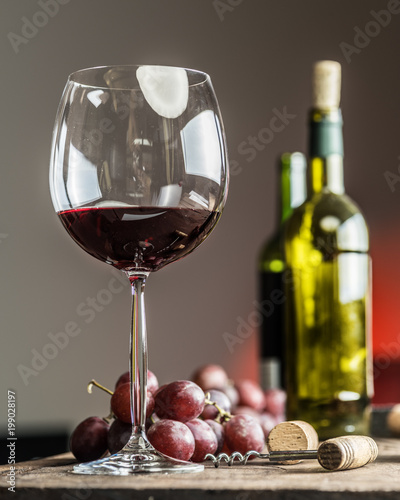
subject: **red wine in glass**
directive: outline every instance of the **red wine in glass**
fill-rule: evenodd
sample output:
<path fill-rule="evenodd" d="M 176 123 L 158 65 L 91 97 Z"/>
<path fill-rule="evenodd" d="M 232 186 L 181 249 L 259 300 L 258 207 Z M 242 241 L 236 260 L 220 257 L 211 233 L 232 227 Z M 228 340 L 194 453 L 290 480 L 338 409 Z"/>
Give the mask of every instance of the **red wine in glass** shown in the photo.
<path fill-rule="evenodd" d="M 91 255 L 122 270 L 136 269 L 149 272 L 158 270 L 167 264 L 180 259 L 192 251 L 208 236 L 221 213 L 204 209 L 197 209 L 174 207 L 128 207 L 82 208 L 62 211 L 58 214 L 64 226 L 75 242 Z"/>

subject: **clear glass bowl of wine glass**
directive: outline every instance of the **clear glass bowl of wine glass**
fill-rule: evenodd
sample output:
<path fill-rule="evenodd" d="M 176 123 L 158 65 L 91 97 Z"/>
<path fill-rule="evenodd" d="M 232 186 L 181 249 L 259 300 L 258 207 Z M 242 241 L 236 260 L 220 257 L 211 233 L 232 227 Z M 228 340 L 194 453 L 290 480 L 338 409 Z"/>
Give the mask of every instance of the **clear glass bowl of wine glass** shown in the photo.
<path fill-rule="evenodd" d="M 125 273 L 132 287 L 132 315 L 130 341 L 130 367 L 132 434 L 126 446 L 119 452 L 96 461 L 73 466 L 75 473 L 125 475 L 143 472 L 195 472 L 203 470 L 203 465 L 172 459 L 156 451 L 145 436 L 145 420 L 147 372 L 147 351 L 144 288 L 149 274 L 189 254 L 207 238 L 219 219 L 226 201 L 228 184 L 226 143 L 221 115 L 210 77 L 201 71 L 165 66 L 134 66 L 128 65 L 91 68 L 78 71 L 69 76 L 58 110 L 54 130 L 50 166 L 50 188 L 54 209 L 69 235 L 87 253 Z"/>

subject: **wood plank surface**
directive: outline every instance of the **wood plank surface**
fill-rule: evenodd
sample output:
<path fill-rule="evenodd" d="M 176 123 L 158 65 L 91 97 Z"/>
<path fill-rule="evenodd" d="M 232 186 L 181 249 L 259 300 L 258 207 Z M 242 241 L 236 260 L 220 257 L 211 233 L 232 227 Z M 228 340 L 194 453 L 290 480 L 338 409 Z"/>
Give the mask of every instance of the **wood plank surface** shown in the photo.
<path fill-rule="evenodd" d="M 323 469 L 316 460 L 308 460 L 295 465 L 273 465 L 264 460 L 255 460 L 245 465 L 237 465 L 230 467 L 222 464 L 217 470 L 211 463 L 207 463 L 205 472 L 188 474 L 142 474 L 129 477 L 113 476 L 95 476 L 77 475 L 70 472 L 75 461 L 70 453 L 44 459 L 17 464 L 15 494 L 8 491 L 7 475 L 10 470 L 8 465 L 0 466 L 0 499 L 11 498 L 21 500 L 167 500 L 258 500 L 262 499 L 275 500 L 315 500 L 361 500 L 400 499 L 400 440 L 392 439 L 378 439 L 379 458 L 373 463 L 358 469 L 336 472 L 330 472 Z"/>

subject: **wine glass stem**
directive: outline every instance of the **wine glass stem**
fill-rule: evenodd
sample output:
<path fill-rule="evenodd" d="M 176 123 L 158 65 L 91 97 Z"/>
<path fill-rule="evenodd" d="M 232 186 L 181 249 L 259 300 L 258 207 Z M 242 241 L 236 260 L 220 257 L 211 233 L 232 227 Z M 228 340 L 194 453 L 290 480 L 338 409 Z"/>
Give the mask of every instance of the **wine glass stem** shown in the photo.
<path fill-rule="evenodd" d="M 130 345 L 130 367 L 131 412 L 133 427 L 132 432 L 132 436 L 137 438 L 144 435 L 145 431 L 146 407 L 147 381 L 147 366 L 148 362 L 147 345 L 146 323 L 144 299 L 144 291 L 147 274 L 141 275 L 128 275 L 131 284 L 132 292 L 132 315 Z"/>

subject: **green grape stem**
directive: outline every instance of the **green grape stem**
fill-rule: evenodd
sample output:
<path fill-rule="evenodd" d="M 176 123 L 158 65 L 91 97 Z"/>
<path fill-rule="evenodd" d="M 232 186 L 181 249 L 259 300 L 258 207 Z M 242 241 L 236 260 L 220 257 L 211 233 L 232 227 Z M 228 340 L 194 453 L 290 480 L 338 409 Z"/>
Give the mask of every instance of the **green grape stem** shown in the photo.
<path fill-rule="evenodd" d="M 218 411 L 218 415 L 215 419 L 215 421 L 219 422 L 220 417 L 221 418 L 225 421 L 229 421 L 232 417 L 231 413 L 221 408 L 217 403 L 210 400 L 210 394 L 208 391 L 205 395 L 205 404 L 208 405 L 213 405 Z"/>
<path fill-rule="evenodd" d="M 98 383 L 96 380 L 92 379 L 88 384 L 87 386 L 87 390 L 89 394 L 92 394 L 93 385 L 94 386 L 102 390 L 112 396 L 114 394 L 112 391 Z M 102 417 L 102 418 L 108 425 L 115 417 L 111 409 L 111 404 L 110 406 L 110 412 L 106 417 Z"/>
<path fill-rule="evenodd" d="M 115 417 L 115 416 L 111 410 L 110 408 L 110 413 L 106 417 L 102 417 L 102 418 L 107 424 L 111 424 L 110 423 Z"/>
<path fill-rule="evenodd" d="M 101 389 L 102 390 L 112 396 L 113 394 L 113 392 L 100 384 L 95 380 L 93 379 L 88 383 L 87 390 L 90 395 L 91 395 L 93 386 L 94 386 Z"/>

